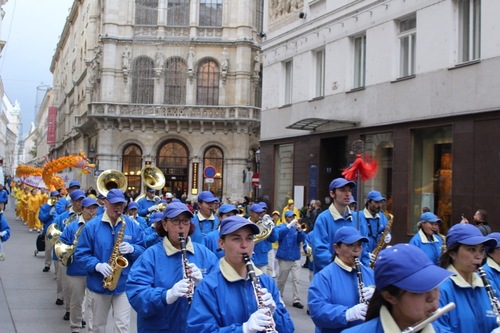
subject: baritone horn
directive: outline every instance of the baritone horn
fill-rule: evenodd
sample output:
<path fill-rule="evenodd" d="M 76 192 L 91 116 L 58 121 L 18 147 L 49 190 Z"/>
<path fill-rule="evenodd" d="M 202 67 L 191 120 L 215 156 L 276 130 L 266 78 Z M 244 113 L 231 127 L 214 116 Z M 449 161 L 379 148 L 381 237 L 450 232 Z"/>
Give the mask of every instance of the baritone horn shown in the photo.
<path fill-rule="evenodd" d="M 109 169 L 102 172 L 98 177 L 96 182 L 97 184 L 97 189 L 100 194 L 107 196 L 107 193 L 112 189 L 118 189 L 122 191 L 122 192 L 126 192 L 128 185 L 127 179 L 123 173 L 117 170 L 113 169 Z"/>
<path fill-rule="evenodd" d="M 266 214 L 256 224 L 259 228 L 260 231 L 259 234 L 255 235 L 255 243 L 257 243 L 264 240 L 270 236 L 272 231 L 275 226 L 274 222 L 270 216 L 270 215 Z"/>
<path fill-rule="evenodd" d="M 151 188 L 155 190 L 160 190 L 164 187 L 166 182 L 165 177 L 162 172 L 158 167 L 150 165 L 146 165 L 141 169 L 140 173 L 142 182 L 144 186 L 144 193 L 140 195 L 133 201 L 137 202 L 141 199 L 145 197 L 145 193 L 147 188 Z"/>

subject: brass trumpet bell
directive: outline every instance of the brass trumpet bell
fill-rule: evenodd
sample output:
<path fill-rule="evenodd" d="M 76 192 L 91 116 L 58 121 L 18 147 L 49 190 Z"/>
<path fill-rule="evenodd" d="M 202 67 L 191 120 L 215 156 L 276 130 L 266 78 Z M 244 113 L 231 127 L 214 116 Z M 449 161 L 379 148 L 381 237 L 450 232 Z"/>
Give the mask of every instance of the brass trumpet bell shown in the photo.
<path fill-rule="evenodd" d="M 256 223 L 260 230 L 259 234 L 255 235 L 255 243 L 257 243 L 264 240 L 269 237 L 272 231 L 275 226 L 274 222 L 271 217 L 267 214 L 263 216 L 261 220 Z"/>
<path fill-rule="evenodd" d="M 54 223 L 52 223 L 47 229 L 46 234 L 47 232 L 47 239 L 52 246 L 54 246 L 62 233 L 61 231 L 57 229 L 57 225 Z"/>
<path fill-rule="evenodd" d="M 98 192 L 107 197 L 107 193 L 112 189 L 119 189 L 124 193 L 127 189 L 128 183 L 127 179 L 123 173 L 117 170 L 109 169 L 102 172 L 99 176 L 96 182 L 97 184 L 97 188 Z"/>
<path fill-rule="evenodd" d="M 58 239 L 54 245 L 54 251 L 56 256 L 61 263 L 65 266 L 66 266 L 71 262 L 71 258 L 75 250 L 75 246 L 73 245 L 69 245 L 65 244 L 59 240 Z"/>

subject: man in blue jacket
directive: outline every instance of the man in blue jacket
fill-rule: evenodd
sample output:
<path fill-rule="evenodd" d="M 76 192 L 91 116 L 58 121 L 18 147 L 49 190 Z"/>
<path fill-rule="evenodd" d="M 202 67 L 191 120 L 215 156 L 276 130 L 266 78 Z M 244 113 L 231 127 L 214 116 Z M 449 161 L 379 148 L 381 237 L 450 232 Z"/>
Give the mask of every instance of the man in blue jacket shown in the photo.
<path fill-rule="evenodd" d="M 118 189 L 112 189 L 107 193 L 106 209 L 103 215 L 99 216 L 87 222 L 81 234 L 75 254 L 74 259 L 87 273 L 86 283 L 90 299 L 92 299 L 93 333 L 105 333 L 109 311 L 113 308 L 112 314 L 116 331 L 128 333 L 130 328 L 130 312 L 131 308 L 125 293 L 127 277 L 133 262 L 145 251 L 144 234 L 141 228 L 128 217 L 122 214 L 127 203 L 122 191 Z M 118 261 L 111 259 L 118 259 L 124 264 L 119 266 Z M 102 283 L 106 281 L 106 287 Z"/>

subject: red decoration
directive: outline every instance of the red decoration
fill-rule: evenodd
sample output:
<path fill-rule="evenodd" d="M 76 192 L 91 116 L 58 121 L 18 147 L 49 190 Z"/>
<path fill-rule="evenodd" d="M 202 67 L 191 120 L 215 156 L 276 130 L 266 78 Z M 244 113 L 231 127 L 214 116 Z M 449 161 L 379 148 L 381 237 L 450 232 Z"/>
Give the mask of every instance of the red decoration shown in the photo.
<path fill-rule="evenodd" d="M 378 163 L 376 159 L 372 159 L 370 156 L 366 155 L 364 161 L 362 155 L 358 154 L 355 159 L 351 166 L 350 166 L 341 173 L 347 180 L 354 181 L 358 181 L 358 173 L 362 181 L 365 181 L 375 177 L 378 171 Z"/>

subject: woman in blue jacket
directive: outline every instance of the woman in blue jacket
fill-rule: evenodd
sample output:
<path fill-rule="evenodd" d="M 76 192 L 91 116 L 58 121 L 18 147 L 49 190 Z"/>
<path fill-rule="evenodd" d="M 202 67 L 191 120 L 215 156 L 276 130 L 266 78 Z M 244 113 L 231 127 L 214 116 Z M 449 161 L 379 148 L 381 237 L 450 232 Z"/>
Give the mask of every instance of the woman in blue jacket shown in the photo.
<path fill-rule="evenodd" d="M 419 230 L 418 233 L 413 236 L 409 243 L 421 248 L 435 265 L 439 265 L 439 259 L 441 255 L 442 250 L 443 240 L 438 234 L 438 223 L 441 223 L 441 221 L 436 215 L 431 212 L 427 212 L 422 214 L 418 223 Z"/>
<path fill-rule="evenodd" d="M 187 295 L 189 289 L 202 280 L 203 274 L 207 274 L 219 266 L 217 257 L 203 245 L 191 241 L 189 236 L 194 230 L 190 220 L 193 216 L 186 205 L 180 202 L 172 202 L 166 208 L 161 221 L 156 223 L 156 231 L 163 240 L 148 248 L 135 262 L 129 274 L 126 286 L 126 292 L 130 303 L 137 313 L 137 324 L 138 332 L 158 332 L 181 333 L 186 332 L 186 325 L 189 306 Z M 183 234 L 185 238 L 187 263 L 183 262 L 179 234 Z M 185 273 L 192 279 L 184 277 Z"/>
<path fill-rule="evenodd" d="M 476 226 L 469 224 L 456 224 L 447 232 L 446 243 L 447 249 L 440 259 L 440 266 L 455 274 L 440 287 L 440 307 L 454 301 L 456 308 L 437 319 L 437 324 L 448 328 L 451 332 L 460 333 L 488 333 L 495 329 L 499 330 L 489 297 L 481 279 L 476 272 L 485 258 L 485 247 L 496 247 L 496 239 L 485 237 Z"/>
<path fill-rule="evenodd" d="M 343 331 L 343 333 L 358 333 L 368 332 L 372 333 L 395 332 L 400 332 L 407 328 L 411 327 L 425 319 L 438 308 L 439 295 L 438 286 L 449 277 L 452 273 L 433 264 L 432 262 L 422 250 L 411 244 L 397 244 L 380 252 L 375 264 L 375 281 L 376 289 L 370 301 L 366 318 L 366 322 Z M 434 332 L 432 323 L 422 328 L 422 332 Z M 449 332 L 446 330 L 434 330 L 438 332 Z"/>

